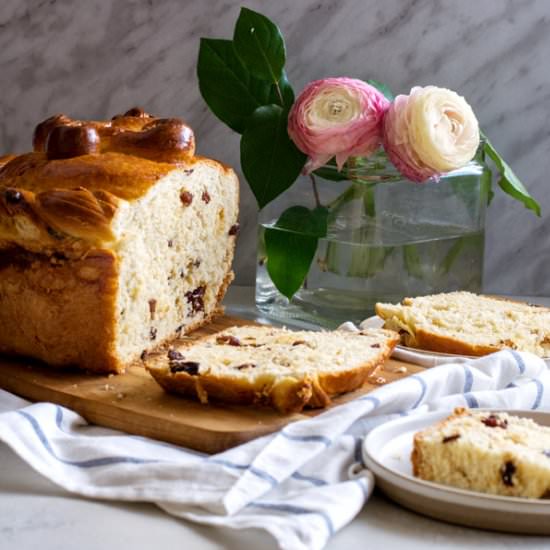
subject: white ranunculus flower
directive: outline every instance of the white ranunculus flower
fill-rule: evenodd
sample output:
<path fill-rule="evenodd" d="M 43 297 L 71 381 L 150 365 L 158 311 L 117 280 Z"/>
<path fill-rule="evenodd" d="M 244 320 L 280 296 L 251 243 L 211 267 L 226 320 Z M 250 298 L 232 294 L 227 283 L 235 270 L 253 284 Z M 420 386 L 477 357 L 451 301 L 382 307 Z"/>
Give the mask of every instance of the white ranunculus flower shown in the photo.
<path fill-rule="evenodd" d="M 422 181 L 432 176 L 462 167 L 473 158 L 479 145 L 479 129 L 477 119 L 472 109 L 463 97 L 448 89 L 429 86 L 424 88 L 414 87 L 408 96 L 398 96 L 386 114 L 384 125 L 384 144 L 389 157 L 403 174 L 414 181 Z"/>

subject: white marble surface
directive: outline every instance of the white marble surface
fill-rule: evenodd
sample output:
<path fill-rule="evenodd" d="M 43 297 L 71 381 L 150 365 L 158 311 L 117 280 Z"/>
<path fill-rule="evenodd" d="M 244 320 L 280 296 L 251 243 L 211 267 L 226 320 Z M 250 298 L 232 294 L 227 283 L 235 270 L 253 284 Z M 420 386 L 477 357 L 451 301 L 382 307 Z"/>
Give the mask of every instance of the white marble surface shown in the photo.
<path fill-rule="evenodd" d="M 257 530 L 234 531 L 202 526 L 171 517 L 151 504 L 94 501 L 70 495 L 33 471 L 8 448 L 0 442 L 0 550 L 95 550 L 99 548 L 106 550 L 165 548 L 191 550 L 216 550 L 224 548 L 230 550 L 270 550 L 275 548 L 274 541 L 264 532 Z M 376 491 L 355 520 L 333 537 L 327 546 L 327 550 L 345 550 L 356 547 L 392 550 L 459 550 L 465 548 L 480 550 L 503 548 L 514 550 L 540 550 L 549 548 L 549 539 L 545 537 L 533 537 L 483 531 L 438 522 L 406 510 L 394 504 Z M 229 314 L 254 317 L 252 289 L 232 286 L 225 301 Z M 550 298 L 529 300 L 550 306 Z"/>
<path fill-rule="evenodd" d="M 406 91 L 413 85 L 437 84 L 455 89 L 469 99 L 488 134 L 543 206 L 543 219 L 539 219 L 499 192 L 489 213 L 485 280 L 487 291 L 539 295 L 550 294 L 550 256 L 547 252 L 547 237 L 550 227 L 550 195 L 547 191 L 550 144 L 550 72 L 546 69 L 550 52 L 550 3 L 546 0 L 350 0 L 346 1 L 280 0 L 276 2 L 249 0 L 245 5 L 263 12 L 278 22 L 288 42 L 288 75 L 297 90 L 314 77 L 345 75 L 386 81 L 396 91 Z M 106 117 L 137 104 L 157 114 L 183 116 L 195 128 L 200 152 L 238 167 L 238 138 L 209 113 L 198 93 L 195 68 L 199 36 L 230 37 L 241 1 L 213 0 L 206 2 L 125 0 L 4 0 L 0 4 L 0 152 L 28 150 L 31 133 L 36 122 L 58 111 L 77 117 Z M 242 229 L 236 259 L 237 282 L 250 284 L 255 274 L 256 206 L 249 189 L 242 185 Z"/>

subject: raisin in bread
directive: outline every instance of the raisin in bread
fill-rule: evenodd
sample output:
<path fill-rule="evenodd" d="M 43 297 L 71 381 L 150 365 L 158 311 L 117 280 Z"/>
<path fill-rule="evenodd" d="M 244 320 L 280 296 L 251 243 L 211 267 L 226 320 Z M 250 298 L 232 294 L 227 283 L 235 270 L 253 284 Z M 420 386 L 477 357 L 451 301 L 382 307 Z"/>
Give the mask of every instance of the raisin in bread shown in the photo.
<path fill-rule="evenodd" d="M 33 152 L 14 157 L 5 157 L 0 172 L 0 352 L 35 357 L 53 365 L 75 365 L 95 372 L 119 372 L 144 352 L 204 324 L 215 312 L 232 277 L 231 266 L 238 223 L 238 181 L 233 170 L 215 161 L 195 156 L 193 131 L 179 119 L 156 119 L 136 108 L 107 122 L 84 122 L 57 115 L 36 126 Z"/>
<path fill-rule="evenodd" d="M 540 426 L 531 420 L 502 413 L 477 412 L 457 408 L 451 416 L 436 425 L 415 434 L 412 458 L 414 475 L 425 480 L 466 489 L 498 495 L 534 498 L 550 496 L 550 428 Z"/>
<path fill-rule="evenodd" d="M 440 352 L 477 356 L 481 356 L 507 348 L 531 352 L 543 357 L 550 356 L 550 309 L 493 297 L 476 295 L 468 292 L 452 292 L 450 293 L 404 299 L 400 305 L 378 303 L 375 307 L 376 314 L 385 321 L 384 327 L 400 332 L 403 345 L 415 348 Z"/>
<path fill-rule="evenodd" d="M 167 391 L 188 396 L 196 396 L 204 404 L 211 399 L 234 404 L 266 404 L 282 412 L 300 411 L 304 406 L 323 407 L 329 404 L 331 396 L 356 389 L 362 385 L 371 371 L 389 356 L 399 339 L 394 333 L 380 329 L 372 329 L 354 333 L 339 331 L 327 332 L 293 331 L 263 326 L 230 327 L 216 334 L 183 344 L 165 354 L 145 359 L 147 368 L 158 383 Z"/>

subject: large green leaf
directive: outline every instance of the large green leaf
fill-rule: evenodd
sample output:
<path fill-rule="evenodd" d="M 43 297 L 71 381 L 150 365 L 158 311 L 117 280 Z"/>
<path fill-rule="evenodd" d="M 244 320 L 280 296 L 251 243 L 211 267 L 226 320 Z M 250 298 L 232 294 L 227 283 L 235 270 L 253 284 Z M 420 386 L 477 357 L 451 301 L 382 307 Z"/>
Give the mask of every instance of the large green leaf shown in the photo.
<path fill-rule="evenodd" d="M 273 84 L 252 77 L 237 55 L 232 41 L 228 40 L 201 38 L 197 69 L 200 91 L 205 101 L 214 114 L 232 129 L 240 133 L 244 131 L 247 120 L 259 106 L 273 102 L 272 98 L 275 93 Z"/>
<path fill-rule="evenodd" d="M 536 200 L 532 197 L 519 179 L 512 170 L 510 166 L 505 162 L 485 135 L 483 133 L 484 143 L 484 150 L 487 156 L 492 160 L 500 175 L 498 183 L 502 190 L 517 200 L 523 203 L 525 207 L 535 212 L 537 216 L 541 216 L 541 211 L 540 206 Z"/>
<path fill-rule="evenodd" d="M 302 285 L 307 276 L 317 248 L 318 239 L 326 236 L 328 209 L 319 206 L 312 211 L 302 206 L 294 206 L 284 211 L 274 227 L 266 229 L 264 235 L 267 259 L 266 267 L 272 282 L 281 293 L 290 299 Z"/>
<path fill-rule="evenodd" d="M 260 106 L 248 120 L 246 128 L 242 136 L 240 149 L 242 170 L 255 196 L 260 208 L 262 208 L 292 185 L 299 175 L 306 161 L 306 156 L 298 150 L 287 134 L 287 111 L 276 105 Z"/>
<path fill-rule="evenodd" d="M 242 7 L 236 24 L 234 34 L 234 42 L 237 53 L 248 69 L 255 77 L 276 83 L 281 79 L 286 57 L 284 40 L 278 27 L 266 17 L 252 10 Z"/>

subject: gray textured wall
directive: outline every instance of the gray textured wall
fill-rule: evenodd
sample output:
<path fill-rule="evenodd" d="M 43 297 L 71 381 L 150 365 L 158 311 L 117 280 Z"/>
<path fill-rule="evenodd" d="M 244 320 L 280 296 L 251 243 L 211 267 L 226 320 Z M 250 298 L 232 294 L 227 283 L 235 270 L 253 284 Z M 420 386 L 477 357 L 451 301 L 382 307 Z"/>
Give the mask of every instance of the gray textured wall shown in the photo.
<path fill-rule="evenodd" d="M 550 251 L 548 235 L 550 227 L 550 70 L 550 2 L 546 0 L 320 0 L 248 0 L 247 6 L 265 13 L 279 23 L 287 40 L 289 77 L 297 90 L 314 78 L 339 75 L 375 78 L 388 83 L 395 91 L 406 91 L 413 85 L 434 84 L 449 87 L 468 97 L 485 130 L 543 206 L 543 218 L 539 219 L 499 192 L 489 211 L 485 284 L 487 291 L 550 295 Z M 58 111 L 82 118 L 104 118 L 137 104 L 158 115 L 184 117 L 196 130 L 199 152 L 238 167 L 238 139 L 209 113 L 199 95 L 195 72 L 199 36 L 229 37 L 241 3 L 221 0 L 198 1 L 170 0 L 55 0 L 45 1 L 3 0 L 0 5 L 0 153 L 29 150 L 31 132 L 36 122 Z M 256 209 L 252 194 L 242 185 L 242 230 L 235 264 L 238 283 L 253 283 Z"/>

